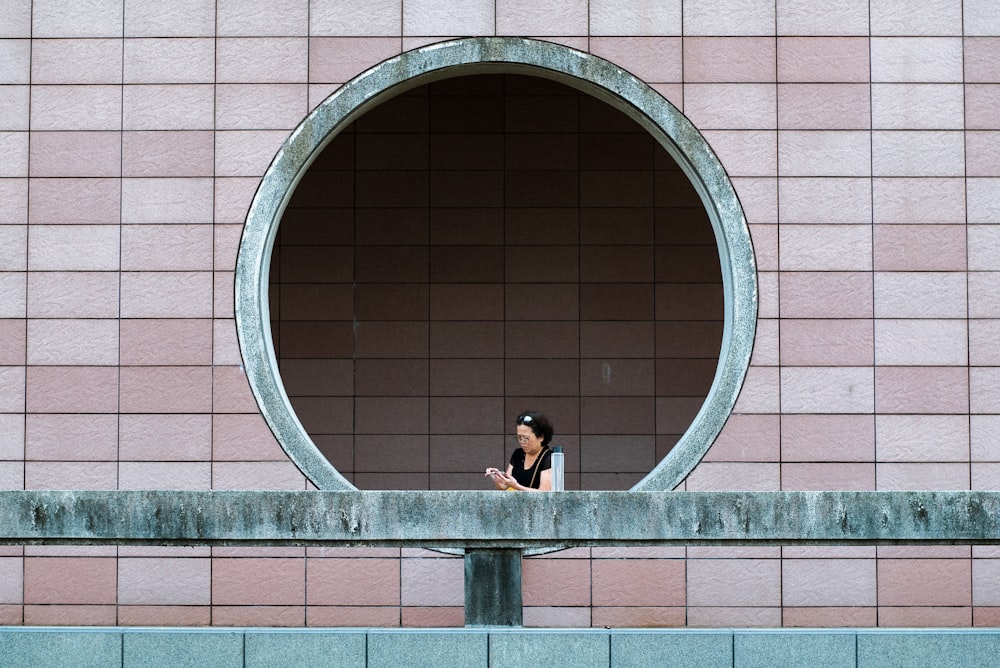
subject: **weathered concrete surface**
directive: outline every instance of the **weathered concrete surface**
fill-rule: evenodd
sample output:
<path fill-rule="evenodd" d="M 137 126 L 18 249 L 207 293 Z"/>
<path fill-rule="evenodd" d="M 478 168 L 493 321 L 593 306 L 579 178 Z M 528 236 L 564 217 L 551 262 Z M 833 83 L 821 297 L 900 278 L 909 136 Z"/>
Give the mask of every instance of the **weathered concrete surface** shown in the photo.
<path fill-rule="evenodd" d="M 508 548 L 467 549 L 464 557 L 465 595 L 465 626 L 521 626 L 523 620 L 521 550 Z"/>
<path fill-rule="evenodd" d="M 1000 491 L 828 492 L 573 492 L 505 494 L 488 491 L 361 491 L 341 492 L 174 491 L 0 491 L 0 544 L 146 544 L 400 546 L 440 548 L 532 548 L 605 545 L 806 544 L 1000 544 Z"/>

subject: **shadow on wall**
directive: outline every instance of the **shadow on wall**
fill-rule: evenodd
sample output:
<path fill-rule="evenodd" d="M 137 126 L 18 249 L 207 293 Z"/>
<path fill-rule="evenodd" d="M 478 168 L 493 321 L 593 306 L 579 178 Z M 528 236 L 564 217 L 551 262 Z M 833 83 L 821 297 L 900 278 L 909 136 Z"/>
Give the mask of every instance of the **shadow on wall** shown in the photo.
<path fill-rule="evenodd" d="M 717 367 L 723 332 L 724 300 L 718 250 L 708 215 L 693 187 L 670 156 L 643 128 L 605 103 L 569 87 L 539 77 L 499 74 L 460 77 L 426 85 L 388 100 L 342 131 L 315 161 L 295 191 L 279 226 L 270 274 L 272 332 L 281 375 L 294 409 L 315 443 L 340 473 L 361 489 L 485 489 L 484 467 L 505 465 L 516 444 L 512 436 L 515 415 L 528 408 L 548 414 L 557 429 L 554 443 L 566 449 L 567 489 L 627 489 L 649 472 L 680 438 L 705 400 Z"/>

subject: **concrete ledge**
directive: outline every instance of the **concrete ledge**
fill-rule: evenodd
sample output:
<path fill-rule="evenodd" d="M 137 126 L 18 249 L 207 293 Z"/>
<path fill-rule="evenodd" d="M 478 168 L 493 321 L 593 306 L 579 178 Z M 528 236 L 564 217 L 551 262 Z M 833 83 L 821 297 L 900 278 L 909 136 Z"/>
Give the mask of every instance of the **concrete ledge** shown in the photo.
<path fill-rule="evenodd" d="M 153 666 L 268 666 L 333 665 L 345 668 L 380 668 L 386 666 L 470 668 L 536 668 L 545 664 L 602 668 L 662 666 L 698 668 L 751 668 L 757 666 L 824 666 L 849 668 L 994 665 L 1000 645 L 1000 629 L 778 629 L 774 630 L 690 629 L 333 629 L 69 628 L 0 627 L 0 664 L 8 668 L 36 668 L 40 666 L 107 666 L 134 668 Z"/>
<path fill-rule="evenodd" d="M 400 546 L 438 548 L 502 547 L 521 548 L 610 545 L 893 544 L 995 544 L 1000 542 L 1000 492 L 976 491 L 930 492 L 576 492 L 505 494 L 492 491 L 272 492 L 252 491 L 6 491 L 0 492 L 0 544 L 115 544 Z"/>

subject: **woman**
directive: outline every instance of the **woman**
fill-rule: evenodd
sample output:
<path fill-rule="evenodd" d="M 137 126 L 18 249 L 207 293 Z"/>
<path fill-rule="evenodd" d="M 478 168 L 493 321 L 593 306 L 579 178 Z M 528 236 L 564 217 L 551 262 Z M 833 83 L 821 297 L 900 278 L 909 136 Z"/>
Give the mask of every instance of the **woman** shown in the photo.
<path fill-rule="evenodd" d="M 518 416 L 516 423 L 516 435 L 520 448 L 514 451 L 504 472 L 492 467 L 486 469 L 485 475 L 492 480 L 497 489 L 511 491 L 550 491 L 552 487 L 551 466 L 551 449 L 549 445 L 553 435 L 552 425 L 544 415 L 534 412 L 525 412 Z"/>

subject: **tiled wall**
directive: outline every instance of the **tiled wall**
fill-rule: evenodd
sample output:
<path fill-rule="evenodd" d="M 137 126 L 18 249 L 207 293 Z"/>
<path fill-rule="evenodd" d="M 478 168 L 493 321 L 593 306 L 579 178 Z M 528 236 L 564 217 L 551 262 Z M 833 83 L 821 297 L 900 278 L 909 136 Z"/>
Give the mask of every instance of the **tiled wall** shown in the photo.
<path fill-rule="evenodd" d="M 686 429 L 711 386 L 722 340 L 723 301 L 718 252 L 705 208 L 677 165 L 646 131 L 604 103 L 539 77 L 484 75 L 434 83 L 393 99 L 365 115 L 326 149 L 299 185 L 281 224 L 272 266 L 273 334 L 285 387 L 303 424 L 339 471 L 361 488 L 483 488 L 486 465 L 504 466 L 515 445 L 512 426 L 517 414 L 529 408 L 548 415 L 567 454 L 567 488 L 627 489 L 653 468 Z"/>
<path fill-rule="evenodd" d="M 686 489 L 996 488 L 1000 481 L 998 374 L 1000 330 L 1000 168 L 996 148 L 1000 130 L 1000 15 L 993 0 L 841 0 L 829 4 L 800 0 L 550 0 L 469 0 L 460 6 L 438 0 L 240 2 L 235 0 L 36 0 L 0 2 L 0 484 L 9 488 L 306 488 L 263 424 L 240 368 L 233 316 L 233 273 L 242 221 L 264 168 L 290 129 L 336 86 L 386 57 L 454 35 L 518 35 L 548 38 L 609 59 L 644 79 L 685 111 L 719 154 L 747 211 L 758 264 L 761 300 L 754 359 L 735 413 L 711 451 L 685 482 Z M 525 563 L 526 621 L 538 625 L 917 625 L 995 625 L 1000 615 L 995 548 L 958 546 L 937 548 L 579 549 Z M 4 548 L 0 560 L 0 621 L 15 624 L 460 624 L 461 561 L 418 551 L 256 551 L 185 548 Z"/>

